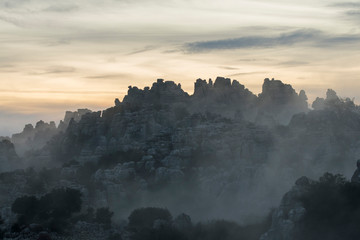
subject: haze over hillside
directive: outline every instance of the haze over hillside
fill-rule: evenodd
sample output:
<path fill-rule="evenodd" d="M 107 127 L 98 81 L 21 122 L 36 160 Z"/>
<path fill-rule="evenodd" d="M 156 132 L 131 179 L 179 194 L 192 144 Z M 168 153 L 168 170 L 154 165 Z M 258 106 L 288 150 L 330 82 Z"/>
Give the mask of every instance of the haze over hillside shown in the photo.
<path fill-rule="evenodd" d="M 213 80 L 198 79 L 194 84 L 194 92 L 191 96 L 176 82 L 159 79 L 150 86 L 143 89 L 129 85 L 127 95 L 121 100 L 115 99 L 113 106 L 102 111 L 83 109 L 73 112 L 67 111 L 63 120 L 57 125 L 53 122 L 38 121 L 35 126 L 27 124 L 22 132 L 3 139 L 0 145 L 0 191 L 9 193 L 0 199 L 4 233 L 22 239 L 30 233 L 37 237 L 36 232 L 24 233 L 26 226 L 36 223 L 51 236 L 65 230 L 75 239 L 90 231 L 91 239 L 102 239 L 115 233 L 124 238 L 135 239 L 143 234 L 179 234 L 186 239 L 202 239 L 192 236 L 199 234 L 190 221 L 204 223 L 214 219 L 225 219 L 237 223 L 213 223 L 225 232 L 237 229 L 234 238 L 245 235 L 250 239 L 257 239 L 268 230 L 268 237 L 277 237 L 271 233 L 285 234 L 287 216 L 277 216 L 279 223 L 272 222 L 268 217 L 272 208 L 277 207 L 282 197 L 301 176 L 317 179 L 326 172 L 341 173 L 349 179 L 354 171 L 354 161 L 360 157 L 360 108 L 350 98 L 340 99 L 334 90 L 328 89 L 325 98 L 316 98 L 310 110 L 305 90 L 297 91 L 290 85 L 274 79 L 265 79 L 262 86 L 262 92 L 257 96 L 236 80 L 220 77 Z M 42 207 L 30 215 L 26 207 L 53 198 L 56 194 L 64 198 L 64 205 L 70 196 L 76 197 L 77 207 L 61 206 L 70 211 L 67 215 L 56 215 L 58 205 L 50 205 L 57 200 L 48 202 L 53 215 L 41 215 Z M 145 217 L 148 211 L 165 220 L 170 232 L 157 232 L 155 222 L 141 224 L 133 229 L 132 217 L 126 222 L 127 216 Z M 174 230 L 177 221 L 186 221 L 187 230 Z M 301 210 L 291 197 L 290 209 Z M 97 238 L 90 228 L 97 228 L 100 234 Z M 172 220 L 170 213 L 180 217 Z"/>

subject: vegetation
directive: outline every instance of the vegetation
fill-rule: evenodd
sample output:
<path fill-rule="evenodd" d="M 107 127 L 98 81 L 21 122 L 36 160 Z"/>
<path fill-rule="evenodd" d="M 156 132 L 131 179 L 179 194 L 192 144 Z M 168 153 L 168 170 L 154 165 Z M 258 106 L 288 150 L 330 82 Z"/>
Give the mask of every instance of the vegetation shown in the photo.
<path fill-rule="evenodd" d="M 33 223 L 41 224 L 43 227 L 51 229 L 49 230 L 60 232 L 65 229 L 66 225 L 68 224 L 68 220 L 72 217 L 73 213 L 79 212 L 81 208 L 81 195 L 80 191 L 73 189 L 68 188 L 64 189 L 55 189 L 40 198 L 33 196 L 24 196 L 16 199 L 13 203 L 11 208 L 14 213 L 18 214 L 18 218 L 17 225 L 27 225 Z"/>
<path fill-rule="evenodd" d="M 2 227 L 1 226 L 4 222 L 1 216 L 0 217 L 0 239 L 3 239 L 4 235 L 4 232 Z"/>
<path fill-rule="evenodd" d="M 172 216 L 170 212 L 166 209 L 151 207 L 147 207 L 149 208 L 144 208 L 136 209 L 132 212 L 128 218 L 129 222 L 129 227 L 140 228 L 148 227 L 152 228 L 155 221 L 156 220 L 163 220 L 168 222 L 172 220 Z"/>
<path fill-rule="evenodd" d="M 360 224 L 360 184 L 346 181 L 342 175 L 327 173 L 317 181 L 311 184 L 308 191 L 300 198 L 306 210 L 306 213 L 303 219 L 298 226 L 296 239 L 306 239 L 310 240 L 315 239 L 337 240 L 344 239 L 350 240 L 355 239 L 359 239 L 360 233 L 359 222 Z"/>
<path fill-rule="evenodd" d="M 268 230 L 270 226 L 271 221 L 270 216 L 262 222 L 257 224 L 253 224 L 242 226 L 234 222 L 222 220 L 213 221 L 206 223 L 200 223 L 195 226 L 190 239 L 199 240 L 258 240 L 262 234 Z"/>
<path fill-rule="evenodd" d="M 133 211 L 129 217 L 128 231 L 132 232 L 131 239 L 136 240 L 146 239 L 149 240 L 167 240 L 165 239 L 181 240 L 255 240 L 259 239 L 262 234 L 270 227 L 271 221 L 270 215 L 263 221 L 259 223 L 245 226 L 241 226 L 234 222 L 222 220 L 213 221 L 205 223 L 200 223 L 193 225 L 189 217 L 185 215 L 188 222 L 184 225 L 184 219 L 180 220 L 181 224 L 177 224 L 177 217 L 174 221 L 168 209 L 156 208 L 141 208 Z"/>

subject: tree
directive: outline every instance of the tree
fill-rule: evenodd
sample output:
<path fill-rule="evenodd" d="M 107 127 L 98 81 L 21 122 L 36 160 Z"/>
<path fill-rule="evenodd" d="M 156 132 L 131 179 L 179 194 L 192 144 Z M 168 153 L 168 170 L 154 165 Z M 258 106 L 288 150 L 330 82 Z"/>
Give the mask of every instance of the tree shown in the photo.
<path fill-rule="evenodd" d="M 19 219 L 21 219 L 21 223 L 30 223 L 34 218 L 38 212 L 39 210 L 39 200 L 34 196 L 22 196 L 24 197 L 17 198 L 13 203 L 11 209 L 13 213 L 19 214 Z"/>
<path fill-rule="evenodd" d="M 18 214 L 18 224 L 22 225 L 24 224 L 37 223 L 49 228 L 55 231 L 61 231 L 67 225 L 67 221 L 71 218 L 73 213 L 80 211 L 81 207 L 81 194 L 79 190 L 72 189 L 68 188 L 64 189 L 63 188 L 59 189 L 55 189 L 48 193 L 43 196 L 39 199 L 34 196 L 24 196 L 17 199 L 13 202 L 12 207 L 12 211 Z"/>
<path fill-rule="evenodd" d="M 330 240 L 351 239 L 357 239 L 360 234 L 360 230 L 358 224 L 360 221 L 360 184 L 348 182 L 341 174 L 334 175 L 326 172 L 319 180 L 311 184 L 308 189 L 300 198 L 300 200 L 306 210 L 306 212 L 302 220 L 298 223 L 296 239 L 326 239 Z"/>
<path fill-rule="evenodd" d="M 170 213 L 167 209 L 151 207 L 146 207 L 148 208 L 144 208 L 136 209 L 132 212 L 128 218 L 130 227 L 147 227 L 151 228 L 153 225 L 155 220 L 160 220 L 171 221 L 172 217 Z"/>
<path fill-rule="evenodd" d="M 51 217 L 56 219 L 63 218 L 65 219 L 70 217 L 73 213 L 81 211 L 81 194 L 79 190 L 68 188 L 64 189 L 63 187 L 59 189 L 54 189 L 49 193 L 40 198 L 40 204 L 41 208 L 39 213 L 46 219 Z"/>

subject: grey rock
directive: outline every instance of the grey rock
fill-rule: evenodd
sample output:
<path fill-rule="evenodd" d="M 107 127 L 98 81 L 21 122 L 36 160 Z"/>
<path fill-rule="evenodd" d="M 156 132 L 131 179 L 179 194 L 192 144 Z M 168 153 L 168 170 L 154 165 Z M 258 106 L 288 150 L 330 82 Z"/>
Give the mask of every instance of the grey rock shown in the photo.
<path fill-rule="evenodd" d="M 274 212 L 272 216 L 272 224 L 270 229 L 266 233 L 261 236 L 260 240 L 290 240 L 294 239 L 296 231 L 295 225 L 302 219 L 306 212 L 306 209 L 302 205 L 299 199 L 308 189 L 307 187 L 313 181 L 305 177 L 302 177 L 297 180 L 295 185 L 290 191 L 286 193 L 281 201 L 280 205 Z"/>

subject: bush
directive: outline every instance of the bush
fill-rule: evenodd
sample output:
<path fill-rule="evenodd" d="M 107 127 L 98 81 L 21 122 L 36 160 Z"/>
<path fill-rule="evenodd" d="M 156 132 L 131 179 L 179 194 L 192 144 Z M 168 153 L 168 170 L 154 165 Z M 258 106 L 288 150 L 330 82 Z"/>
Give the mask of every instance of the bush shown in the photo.
<path fill-rule="evenodd" d="M 1 228 L 0 226 L 0 234 L 0 239 L 3 239 L 4 233 L 2 226 Z M 0 217 L 0 225 L 1 226 L 4 222 L 1 216 Z"/>
<path fill-rule="evenodd" d="M 248 240 L 258 240 L 262 234 L 267 231 L 271 224 L 271 213 L 264 221 L 259 223 L 250 225 L 242 226 L 234 222 L 229 221 L 221 220 L 212 221 L 208 223 L 200 223 L 195 226 L 190 238 L 190 239 L 195 240 L 237 240 L 241 239 Z"/>
<path fill-rule="evenodd" d="M 22 196 L 24 197 L 17 198 L 13 203 L 11 208 L 12 212 L 13 212 L 19 215 L 19 222 L 20 224 L 24 224 L 32 222 L 34 218 L 39 211 L 39 200 L 34 196 Z"/>
<path fill-rule="evenodd" d="M 360 233 L 360 229 L 358 225 L 360 222 L 360 184 L 347 182 L 343 176 L 327 173 L 317 181 L 311 184 L 308 190 L 300 199 L 306 211 L 303 219 L 297 227 L 297 234 L 296 239 L 325 239 L 329 240 L 352 239 L 359 239 Z"/>
<path fill-rule="evenodd" d="M 170 226 L 165 226 L 158 229 L 143 228 L 136 232 L 132 235 L 131 240 L 182 240 L 190 240 L 185 234 L 174 228 Z"/>
<path fill-rule="evenodd" d="M 165 240 L 169 239 L 176 240 L 242 240 L 240 239 L 249 240 L 258 240 L 262 234 L 266 232 L 270 228 L 271 222 L 271 212 L 266 219 L 258 223 L 245 226 L 238 225 L 237 223 L 223 220 L 212 221 L 205 223 L 199 223 L 194 226 L 191 224 L 191 220 L 189 220 L 187 225 L 180 227 L 176 223 L 177 220 L 172 221 L 172 217 L 168 210 L 160 208 L 141 208 L 133 211 L 129 217 L 128 228 L 132 234 L 131 235 L 131 240 Z M 160 221 L 154 224 L 158 219 Z"/>
<path fill-rule="evenodd" d="M 81 207 L 81 194 L 78 190 L 68 188 L 64 189 L 54 189 L 49 193 L 43 196 L 39 199 L 34 196 L 24 196 L 19 198 L 14 201 L 11 208 L 14 213 L 18 214 L 18 223 L 21 225 L 26 225 L 32 223 L 37 223 L 49 228 L 55 231 L 61 231 L 67 224 L 67 220 L 71 217 L 73 213 L 80 211 Z"/>
<path fill-rule="evenodd" d="M 151 228 L 152 228 L 155 221 L 156 220 L 164 220 L 169 222 L 172 220 L 172 216 L 168 210 L 167 209 L 151 207 L 146 207 L 148 208 L 144 208 L 136 209 L 132 212 L 128 218 L 129 222 L 129 227 L 142 228 L 146 227 Z"/>
<path fill-rule="evenodd" d="M 40 198 L 39 202 L 40 206 L 39 212 L 39 216 L 44 219 L 54 218 L 55 219 L 66 219 L 71 217 L 72 213 L 79 212 L 81 209 L 81 194 L 79 190 L 67 188 L 65 189 L 56 189 Z"/>

